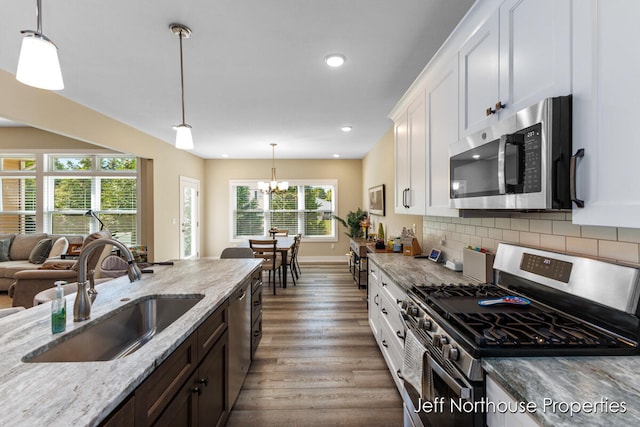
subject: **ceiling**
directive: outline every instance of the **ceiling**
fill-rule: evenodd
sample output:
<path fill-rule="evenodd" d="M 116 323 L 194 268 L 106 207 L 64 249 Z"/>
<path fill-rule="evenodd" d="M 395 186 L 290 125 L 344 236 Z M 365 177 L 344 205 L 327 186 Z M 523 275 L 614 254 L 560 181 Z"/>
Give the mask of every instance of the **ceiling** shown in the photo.
<path fill-rule="evenodd" d="M 42 0 L 43 33 L 58 45 L 65 87 L 59 94 L 172 144 L 176 136 L 172 126 L 181 122 L 180 93 L 179 41 L 168 28 L 173 21 L 192 28 L 192 37 L 183 41 L 186 122 L 193 126 L 194 154 L 204 158 L 271 158 L 271 143 L 277 143 L 276 158 L 303 159 L 332 158 L 335 153 L 346 159 L 361 159 L 380 139 L 392 124 L 387 115 L 470 7 L 474 0 L 129 0 Z M 35 0 L 3 0 L 0 18 L 0 68 L 15 74 L 21 41 L 20 29 L 36 29 Z M 346 55 L 346 64 L 338 69 L 329 68 L 322 60 L 326 55 L 336 52 Z M 348 134 L 339 130 L 344 124 L 354 127 Z"/>

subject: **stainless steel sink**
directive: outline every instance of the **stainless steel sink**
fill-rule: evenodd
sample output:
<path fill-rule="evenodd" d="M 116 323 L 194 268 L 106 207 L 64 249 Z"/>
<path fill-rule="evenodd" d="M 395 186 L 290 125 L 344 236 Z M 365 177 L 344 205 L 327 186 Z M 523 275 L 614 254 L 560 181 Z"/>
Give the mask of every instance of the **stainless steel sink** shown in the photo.
<path fill-rule="evenodd" d="M 22 358 L 23 362 L 70 362 L 103 361 L 118 359 L 133 353 L 189 310 L 202 299 L 203 295 L 191 295 L 187 296 L 150 296 L 132 302 L 117 310 L 102 317 L 94 324 L 76 333 L 72 332 L 61 337 L 60 341 L 38 349 Z"/>

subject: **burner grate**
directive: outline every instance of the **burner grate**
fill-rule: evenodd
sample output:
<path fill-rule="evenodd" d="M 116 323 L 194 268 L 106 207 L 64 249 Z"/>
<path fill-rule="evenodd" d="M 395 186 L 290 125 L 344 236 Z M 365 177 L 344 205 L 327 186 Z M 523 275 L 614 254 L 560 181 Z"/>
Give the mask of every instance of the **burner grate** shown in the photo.
<path fill-rule="evenodd" d="M 477 345 L 484 347 L 530 347 L 534 346 L 547 347 L 582 347 L 618 347 L 622 344 L 614 336 L 599 330 L 587 324 L 572 319 L 559 313 L 549 312 L 498 312 L 496 313 L 459 313 L 451 314 L 450 319 L 472 336 Z"/>

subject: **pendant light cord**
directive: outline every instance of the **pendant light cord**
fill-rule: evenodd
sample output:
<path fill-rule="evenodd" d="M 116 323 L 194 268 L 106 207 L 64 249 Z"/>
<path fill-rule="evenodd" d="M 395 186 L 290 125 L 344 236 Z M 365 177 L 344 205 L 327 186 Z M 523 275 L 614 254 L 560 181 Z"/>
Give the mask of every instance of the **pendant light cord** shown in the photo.
<path fill-rule="evenodd" d="M 42 35 L 42 17 L 41 0 L 37 0 L 36 8 L 37 24 L 37 32 Z"/>
<path fill-rule="evenodd" d="M 184 91 L 184 83 L 183 60 L 183 42 L 182 44 L 183 36 L 183 30 L 180 30 L 179 36 L 180 58 L 181 93 L 182 116 L 182 124 L 185 124 L 185 112 Z"/>

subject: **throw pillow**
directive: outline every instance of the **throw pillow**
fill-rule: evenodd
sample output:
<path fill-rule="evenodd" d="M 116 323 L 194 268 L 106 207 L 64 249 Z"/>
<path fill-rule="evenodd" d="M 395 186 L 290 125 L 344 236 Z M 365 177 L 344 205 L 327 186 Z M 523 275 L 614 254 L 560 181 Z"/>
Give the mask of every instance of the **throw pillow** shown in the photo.
<path fill-rule="evenodd" d="M 69 241 L 64 237 L 60 237 L 54 242 L 49 254 L 49 258 L 55 258 L 59 257 L 67 252 L 69 245 Z"/>
<path fill-rule="evenodd" d="M 29 256 L 29 262 L 33 264 L 42 264 L 47 258 L 52 247 L 52 239 L 48 238 L 40 240 L 32 250 Z"/>
<path fill-rule="evenodd" d="M 1 240 L 0 241 L 0 262 L 3 261 L 8 261 L 9 259 L 9 252 L 11 240 L 11 238 L 6 238 Z"/>

